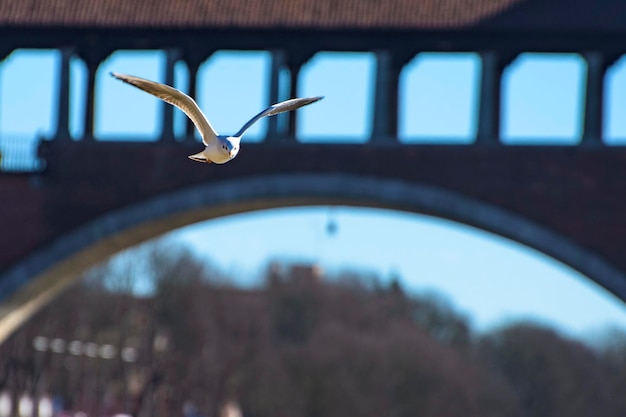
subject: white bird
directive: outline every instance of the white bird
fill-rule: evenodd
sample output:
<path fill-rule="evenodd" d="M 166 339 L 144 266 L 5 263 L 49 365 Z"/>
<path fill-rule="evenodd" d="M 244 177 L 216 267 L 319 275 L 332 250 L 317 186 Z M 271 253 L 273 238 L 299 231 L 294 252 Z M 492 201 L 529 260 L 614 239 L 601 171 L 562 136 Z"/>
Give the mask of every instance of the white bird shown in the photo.
<path fill-rule="evenodd" d="M 199 162 L 223 164 L 234 158 L 239 152 L 241 138 L 247 129 L 260 119 L 266 116 L 272 116 L 277 114 L 294 110 L 322 99 L 322 96 L 291 99 L 272 105 L 259 113 L 244 124 L 242 128 L 233 136 L 219 135 L 212 126 L 195 101 L 188 95 L 168 85 L 129 75 L 111 72 L 112 76 L 155 96 L 183 111 L 192 121 L 200 133 L 205 149 L 201 152 L 188 157 L 193 160 Z"/>

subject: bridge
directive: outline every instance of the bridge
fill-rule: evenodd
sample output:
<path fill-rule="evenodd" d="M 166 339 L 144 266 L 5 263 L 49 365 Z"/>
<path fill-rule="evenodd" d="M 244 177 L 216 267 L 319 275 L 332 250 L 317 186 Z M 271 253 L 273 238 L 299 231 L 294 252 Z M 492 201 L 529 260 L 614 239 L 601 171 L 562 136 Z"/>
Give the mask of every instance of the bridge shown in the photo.
<path fill-rule="evenodd" d="M 60 50 L 56 133 L 38 144 L 33 164 L 15 166 L 0 173 L 0 341 L 92 265 L 117 252 L 184 225 L 235 213 L 277 207 L 322 204 L 380 207 L 444 217 L 504 236 L 539 250 L 571 266 L 626 301 L 626 199 L 622 198 L 626 174 L 626 148 L 606 145 L 602 136 L 605 71 L 625 52 L 626 6 L 608 1 L 525 0 L 461 1 L 447 8 L 432 0 L 388 2 L 376 8 L 357 0 L 305 2 L 273 0 L 266 14 L 255 2 L 241 1 L 226 9 L 208 0 L 196 2 L 203 14 L 172 0 L 164 0 L 160 9 L 149 7 L 149 1 L 124 2 L 116 0 L 90 2 L 58 0 L 52 12 L 49 2 L 35 1 L 27 7 L 0 5 L 0 57 L 4 57 L 17 48 L 44 48 Z M 100 63 L 116 50 L 165 50 L 165 82 L 173 83 L 175 63 L 183 60 L 190 72 L 190 94 L 196 94 L 196 74 L 201 63 L 218 50 L 269 50 L 273 62 L 268 81 L 270 102 L 284 99 L 281 72 L 289 72 L 289 96 L 298 96 L 298 71 L 319 51 L 368 51 L 376 54 L 376 72 L 372 132 L 364 144 L 307 144 L 297 141 L 297 113 L 290 113 L 285 124 L 271 118 L 264 141 L 244 144 L 238 157 L 224 166 L 193 164 L 185 156 L 198 151 L 190 123 L 184 139 L 174 137 L 173 108 L 163 105 L 161 137 L 157 143 L 103 142 L 94 139 L 95 83 Z M 503 70 L 522 52 L 580 53 L 587 65 L 582 139 L 574 146 L 510 146 L 500 142 L 500 87 Z M 474 142 L 464 145 L 401 144 L 398 139 L 398 82 L 403 66 L 421 52 L 468 52 L 478 53 L 481 59 L 480 99 L 477 134 Z M 69 131 L 70 61 L 75 56 L 84 61 L 88 70 L 83 138 L 72 138 Z M 2 156 L 4 165 L 11 157 L 10 152 Z"/>

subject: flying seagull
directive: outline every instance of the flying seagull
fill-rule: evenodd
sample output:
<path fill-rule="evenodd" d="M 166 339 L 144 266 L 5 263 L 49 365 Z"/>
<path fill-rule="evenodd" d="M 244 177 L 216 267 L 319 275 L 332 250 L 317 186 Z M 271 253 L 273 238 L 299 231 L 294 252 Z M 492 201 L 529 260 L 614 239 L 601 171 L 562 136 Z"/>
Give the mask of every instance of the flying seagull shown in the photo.
<path fill-rule="evenodd" d="M 221 135 L 217 133 L 196 103 L 190 96 L 170 86 L 138 77 L 119 73 L 111 72 L 112 76 L 155 96 L 183 111 L 192 121 L 201 134 L 205 150 L 188 157 L 193 160 L 199 162 L 223 164 L 234 158 L 239 152 L 241 138 L 248 128 L 260 119 L 266 116 L 272 116 L 277 114 L 294 110 L 322 99 L 322 96 L 291 99 L 272 105 L 259 113 L 244 124 L 242 128 L 235 134 L 231 136 Z"/>

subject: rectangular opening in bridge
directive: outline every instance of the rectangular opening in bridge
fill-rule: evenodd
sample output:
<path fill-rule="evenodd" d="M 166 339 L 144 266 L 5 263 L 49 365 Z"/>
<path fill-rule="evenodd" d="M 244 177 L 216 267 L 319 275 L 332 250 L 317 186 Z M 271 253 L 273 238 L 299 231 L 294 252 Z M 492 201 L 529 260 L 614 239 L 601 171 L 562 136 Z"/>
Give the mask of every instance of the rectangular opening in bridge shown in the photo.
<path fill-rule="evenodd" d="M 237 133 L 242 126 L 251 118 L 269 105 L 269 88 L 268 84 L 271 61 L 271 54 L 266 51 L 243 51 L 223 50 L 215 53 L 201 65 L 198 71 L 198 95 L 197 100 L 199 105 L 217 132 L 230 135 Z M 262 140 L 267 129 L 267 119 L 263 118 L 246 131 L 242 141 L 247 142 L 257 142 Z"/>
<path fill-rule="evenodd" d="M 551 145 L 575 145 L 580 142 L 585 88 L 585 62 L 579 54 L 555 54 L 523 53 L 504 72 L 502 82 L 502 142 L 506 144 Z"/>
<path fill-rule="evenodd" d="M 0 162 L 0 171 L 27 171 L 36 170 L 39 164 L 36 154 L 37 142 L 42 138 L 49 138 L 53 136 L 56 128 L 57 81 L 59 64 L 61 57 L 59 50 L 24 49 L 16 49 L 1 63 L 0 94 L 0 151 L 2 156 Z"/>
<path fill-rule="evenodd" d="M 452 144 L 469 143 L 474 140 L 477 126 L 478 88 L 480 65 L 480 58 L 475 53 L 421 53 L 405 66 L 400 76 L 399 90 L 399 140 L 405 143 L 443 143 Z"/>
<path fill-rule="evenodd" d="M 607 71 L 605 77 L 605 89 L 606 93 L 604 103 L 605 103 L 604 122 L 605 129 L 604 142 L 610 145 L 626 145 L 626 119 L 624 116 L 626 112 L 626 73 L 626 57 L 622 57 L 613 64 Z"/>
<path fill-rule="evenodd" d="M 101 64 L 97 72 L 95 88 L 95 126 L 94 135 L 97 140 L 105 141 L 116 140 L 147 141 L 155 141 L 160 137 L 163 120 L 162 106 L 167 105 L 157 98 L 138 89 L 123 83 L 108 74 L 113 71 L 136 76 L 159 82 L 164 82 L 164 68 L 166 57 L 165 52 L 161 50 L 155 50 L 129 51 L 125 50 L 115 52 Z"/>
<path fill-rule="evenodd" d="M 299 110 L 298 116 L 297 135 L 300 142 L 320 142 L 362 143 L 368 141 L 372 125 L 372 110 L 374 90 L 373 85 L 376 62 L 375 54 L 369 53 L 319 52 L 302 67 L 300 74 L 299 96 L 325 96 L 324 101 Z"/>

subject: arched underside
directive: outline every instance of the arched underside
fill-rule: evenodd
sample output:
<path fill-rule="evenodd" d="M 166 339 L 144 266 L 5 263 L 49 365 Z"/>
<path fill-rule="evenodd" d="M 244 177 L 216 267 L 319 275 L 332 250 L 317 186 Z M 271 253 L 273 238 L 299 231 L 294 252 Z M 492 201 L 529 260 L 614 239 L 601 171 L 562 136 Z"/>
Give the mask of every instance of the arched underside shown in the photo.
<path fill-rule="evenodd" d="M 341 205 L 383 208 L 447 218 L 506 237 L 538 250 L 572 267 L 607 289 L 621 299 L 626 301 L 626 276 L 597 256 L 549 230 L 513 214 L 443 189 L 395 180 L 359 176 L 339 175 L 302 174 L 268 176 L 209 183 L 161 196 L 141 204 L 110 213 L 61 238 L 19 263 L 0 277 L 0 294 L 11 294 L 0 303 L 0 344 L 33 314 L 79 277 L 82 272 L 118 252 L 175 229 L 198 222 L 239 213 L 272 208 L 315 205 Z"/>

